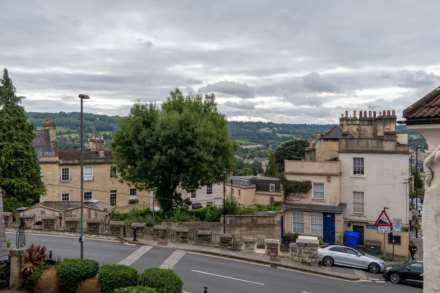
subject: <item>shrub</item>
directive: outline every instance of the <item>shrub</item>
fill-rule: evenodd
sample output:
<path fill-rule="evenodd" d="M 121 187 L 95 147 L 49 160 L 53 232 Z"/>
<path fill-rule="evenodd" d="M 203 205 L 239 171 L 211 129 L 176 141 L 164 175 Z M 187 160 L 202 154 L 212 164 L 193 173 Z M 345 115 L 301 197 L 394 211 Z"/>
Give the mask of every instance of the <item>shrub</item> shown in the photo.
<path fill-rule="evenodd" d="M 30 275 L 47 260 L 47 250 L 45 246 L 35 245 L 33 243 L 30 247 L 25 250 L 24 255 L 24 265 L 22 271 L 24 278 L 25 278 Z"/>
<path fill-rule="evenodd" d="M 46 269 L 49 268 L 45 265 L 42 265 L 34 270 L 30 275 L 25 278 L 23 285 L 24 288 L 31 292 L 32 292 L 41 276 Z"/>
<path fill-rule="evenodd" d="M 0 262 L 0 289 L 5 288 L 9 286 L 10 265 L 10 262 L 8 261 L 3 261 L 5 262 Z"/>
<path fill-rule="evenodd" d="M 117 289 L 114 291 L 112 292 L 117 293 L 158 293 L 155 289 L 147 287 L 139 286 L 135 286 L 137 287 L 129 287 Z"/>
<path fill-rule="evenodd" d="M 181 293 L 182 289 L 183 283 L 179 276 L 172 271 L 164 269 L 156 268 L 151 268 L 145 270 L 141 277 L 141 281 L 142 285 L 156 289 L 158 293 Z"/>
<path fill-rule="evenodd" d="M 64 291 L 61 292 L 75 292 L 76 288 L 79 286 L 80 282 L 86 279 L 94 277 L 98 273 L 99 267 L 98 261 L 90 260 L 70 259 L 66 259 L 56 266 L 56 268 L 58 275 L 60 288 Z"/>
<path fill-rule="evenodd" d="M 138 278 L 137 271 L 133 268 L 123 265 L 114 264 L 110 265 L 103 265 L 100 270 L 98 277 L 99 282 L 101 286 L 102 293 L 112 293 L 115 289 L 128 287 L 132 286 L 136 286 L 138 282 Z"/>

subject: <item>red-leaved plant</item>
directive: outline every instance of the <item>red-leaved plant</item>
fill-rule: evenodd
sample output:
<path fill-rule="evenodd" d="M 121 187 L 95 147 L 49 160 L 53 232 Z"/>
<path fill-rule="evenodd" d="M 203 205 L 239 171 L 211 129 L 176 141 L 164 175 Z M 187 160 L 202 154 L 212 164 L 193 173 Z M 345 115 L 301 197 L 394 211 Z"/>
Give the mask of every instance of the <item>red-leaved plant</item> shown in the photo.
<path fill-rule="evenodd" d="M 24 265 L 22 271 L 23 274 L 25 278 L 30 275 L 39 267 L 45 263 L 47 259 L 47 249 L 45 246 L 37 245 L 32 244 L 30 247 L 25 250 L 24 255 Z"/>

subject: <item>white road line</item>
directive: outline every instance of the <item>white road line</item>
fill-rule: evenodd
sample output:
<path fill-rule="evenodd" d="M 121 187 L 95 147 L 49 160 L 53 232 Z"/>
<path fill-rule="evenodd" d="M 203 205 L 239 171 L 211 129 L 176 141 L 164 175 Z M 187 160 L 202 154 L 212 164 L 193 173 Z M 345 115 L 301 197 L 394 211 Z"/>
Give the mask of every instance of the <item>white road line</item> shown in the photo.
<path fill-rule="evenodd" d="M 243 260 L 230 258 L 231 257 L 225 257 L 203 253 L 195 252 L 188 252 L 189 255 L 197 255 L 212 258 L 221 259 L 229 261 L 232 261 L 240 263 L 251 264 L 255 266 L 268 267 L 270 267 L 270 265 L 264 264 L 259 263 L 250 261 Z"/>
<path fill-rule="evenodd" d="M 195 270 L 191 270 L 194 272 L 207 275 L 213 276 L 226 279 L 234 280 L 239 281 L 256 285 L 260 286 L 264 286 L 264 283 L 256 282 L 243 279 L 236 278 L 228 276 L 220 275 L 212 273 L 201 271 Z"/>
<path fill-rule="evenodd" d="M 140 246 L 140 247 L 125 258 L 119 262 L 119 264 L 126 265 L 131 265 L 137 261 L 139 259 L 153 247 L 150 246 Z"/>
<path fill-rule="evenodd" d="M 160 268 L 165 269 L 173 269 L 174 267 L 186 253 L 185 251 L 181 250 L 175 250 L 160 266 Z"/>

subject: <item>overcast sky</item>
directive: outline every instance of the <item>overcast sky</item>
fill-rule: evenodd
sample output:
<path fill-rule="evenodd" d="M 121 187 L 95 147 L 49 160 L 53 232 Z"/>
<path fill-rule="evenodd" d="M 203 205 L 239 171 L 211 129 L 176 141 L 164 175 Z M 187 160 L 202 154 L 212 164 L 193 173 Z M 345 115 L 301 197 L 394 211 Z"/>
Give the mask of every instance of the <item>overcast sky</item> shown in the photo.
<path fill-rule="evenodd" d="M 85 106 L 87 112 L 126 115 L 134 101 L 159 102 L 165 100 L 170 90 L 178 86 L 187 93 L 216 93 L 220 111 L 231 120 L 258 120 L 295 123 L 334 123 L 345 109 L 396 109 L 398 112 L 440 84 L 440 27 L 438 20 L 440 1 L 328 1 L 257 1 L 234 0 L 208 1 L 139 1 L 34 1 L 0 0 L 0 67 L 7 67 L 20 95 L 27 97 L 23 103 L 27 111 L 79 111 L 77 93 L 88 93 L 92 98 Z"/>

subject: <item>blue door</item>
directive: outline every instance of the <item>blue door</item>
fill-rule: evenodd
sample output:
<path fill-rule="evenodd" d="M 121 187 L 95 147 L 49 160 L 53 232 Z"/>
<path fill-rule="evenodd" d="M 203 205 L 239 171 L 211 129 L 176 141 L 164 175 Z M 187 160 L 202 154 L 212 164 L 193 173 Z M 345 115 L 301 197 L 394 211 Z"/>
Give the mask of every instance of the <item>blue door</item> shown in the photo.
<path fill-rule="evenodd" d="M 334 244 L 335 242 L 335 214 L 331 213 L 323 213 L 323 240 L 325 243 Z"/>

